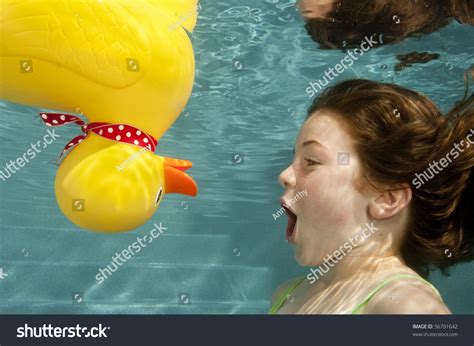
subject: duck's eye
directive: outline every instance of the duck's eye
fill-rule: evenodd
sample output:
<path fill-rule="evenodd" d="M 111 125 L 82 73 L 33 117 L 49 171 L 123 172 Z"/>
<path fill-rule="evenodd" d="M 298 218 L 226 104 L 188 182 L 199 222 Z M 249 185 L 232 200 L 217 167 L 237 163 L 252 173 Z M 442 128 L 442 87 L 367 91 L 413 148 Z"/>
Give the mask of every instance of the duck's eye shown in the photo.
<path fill-rule="evenodd" d="M 163 192 L 163 188 L 161 185 L 160 187 L 157 194 L 155 201 L 155 204 L 159 204 L 159 203 L 161 200 Z"/>

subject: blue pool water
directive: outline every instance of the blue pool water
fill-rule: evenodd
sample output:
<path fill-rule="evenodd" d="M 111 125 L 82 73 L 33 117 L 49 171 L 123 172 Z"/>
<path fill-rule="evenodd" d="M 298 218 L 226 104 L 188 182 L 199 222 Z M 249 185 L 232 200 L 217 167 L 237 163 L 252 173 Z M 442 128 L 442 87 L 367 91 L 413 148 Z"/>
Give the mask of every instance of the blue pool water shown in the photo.
<path fill-rule="evenodd" d="M 305 91 L 309 81 L 319 79 L 326 68 L 334 66 L 344 56 L 344 52 L 319 50 L 306 34 L 292 0 L 234 0 L 218 1 L 203 0 L 198 25 L 192 36 L 196 58 L 196 78 L 192 96 L 182 115 L 160 141 L 157 154 L 192 160 L 195 166 L 190 171 L 201 189 L 197 198 L 190 198 L 179 195 L 167 195 L 156 214 L 147 224 L 132 232 L 108 236 L 78 229 L 60 213 L 54 197 L 55 159 L 65 143 L 77 133 L 77 129 L 62 127 L 57 132 L 62 136 L 5 182 L 1 182 L 0 231 L 0 267 L 7 276 L 0 280 L 0 313 L 225 313 L 266 313 L 274 287 L 290 278 L 308 273 L 294 261 L 291 247 L 285 243 L 285 218 L 274 219 L 271 214 L 279 209 L 279 198 L 282 192 L 277 182 L 278 173 L 291 161 L 293 143 L 310 101 Z M 337 80 L 355 77 L 392 82 L 423 92 L 434 100 L 445 112 L 464 94 L 462 71 L 474 62 L 473 27 L 453 23 L 438 33 L 369 51 Z M 38 109 L 0 101 L 0 165 L 18 157 L 47 133 L 37 116 Z M 436 273 L 430 278 L 454 313 L 473 313 L 473 265 L 458 265 L 447 279 Z M 98 269 L 106 267 L 113 255 L 151 231 L 153 224 L 161 222 L 166 229 L 163 235 L 130 260 L 100 286 L 95 279 Z M 440 59 L 421 65 L 415 65 L 398 74 L 394 72 L 395 54 L 414 51 L 440 52 Z"/>

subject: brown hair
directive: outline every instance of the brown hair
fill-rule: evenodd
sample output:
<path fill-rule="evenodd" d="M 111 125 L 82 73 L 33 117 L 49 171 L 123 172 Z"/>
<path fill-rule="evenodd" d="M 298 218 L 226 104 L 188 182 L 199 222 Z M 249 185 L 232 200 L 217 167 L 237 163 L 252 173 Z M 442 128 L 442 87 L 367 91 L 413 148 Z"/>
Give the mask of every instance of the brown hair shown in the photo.
<path fill-rule="evenodd" d="M 405 262 L 422 276 L 428 275 L 430 267 L 435 266 L 447 273 L 446 268 L 458 261 L 469 261 L 473 259 L 474 234 L 473 189 L 474 146 L 466 142 L 466 136 L 474 131 L 474 95 L 460 102 L 445 117 L 428 98 L 414 91 L 392 84 L 357 79 L 342 82 L 325 90 L 320 96 L 315 99 L 308 111 L 308 119 L 319 109 L 325 109 L 336 115 L 352 137 L 361 163 L 361 179 L 379 188 L 383 186 L 397 186 L 403 183 L 408 183 L 412 190 L 412 199 L 410 203 L 410 221 L 401 251 Z M 461 153 L 438 174 L 420 186 L 414 187 L 415 175 L 425 171 L 433 161 L 445 157 L 463 140 L 468 144 Z"/>
<path fill-rule="evenodd" d="M 450 23 L 453 17 L 460 21 L 473 24 L 472 12 L 474 11 L 474 0 L 429 0 L 407 1 L 379 0 L 342 0 L 334 2 L 334 8 L 325 19 L 316 18 L 307 20 L 305 27 L 308 33 L 315 42 L 319 43 L 321 48 L 354 48 L 359 46 L 364 37 L 369 37 L 374 34 L 378 35 L 383 34 L 383 44 L 396 43 L 409 36 L 414 36 L 433 32 Z"/>

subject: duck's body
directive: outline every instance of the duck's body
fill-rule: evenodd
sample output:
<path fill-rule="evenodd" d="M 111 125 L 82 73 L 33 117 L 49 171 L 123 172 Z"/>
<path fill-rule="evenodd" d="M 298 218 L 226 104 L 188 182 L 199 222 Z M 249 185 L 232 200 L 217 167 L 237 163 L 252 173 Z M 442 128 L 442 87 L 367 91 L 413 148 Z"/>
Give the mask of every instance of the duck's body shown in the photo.
<path fill-rule="evenodd" d="M 2 35 L 0 46 L 0 61 L 1 69 L 0 88 L 2 98 L 15 102 L 68 112 L 85 114 L 91 122 L 130 123 L 159 139 L 180 114 L 190 95 L 194 78 L 194 58 L 193 49 L 187 34 L 181 27 L 173 26 L 186 14 L 185 7 L 193 14 L 187 21 L 195 17 L 196 0 L 179 1 L 161 0 L 115 0 L 91 1 L 81 0 L 47 1 L 1 0 L 0 22 Z M 24 70 L 20 64 L 27 62 Z M 178 8 L 173 10 L 172 3 Z"/>
<path fill-rule="evenodd" d="M 192 178 L 182 172 L 191 166 L 188 161 L 168 158 L 156 155 L 145 149 L 127 144 L 115 142 L 96 135 L 92 133 L 81 143 L 79 148 L 72 150 L 61 164 L 56 176 L 55 187 L 57 201 L 63 213 L 72 221 L 80 227 L 104 232 L 116 232 L 132 230 L 138 227 L 149 219 L 157 209 L 165 193 L 181 193 L 195 196 L 198 190 Z M 82 206 L 79 211 L 75 204 Z"/>
<path fill-rule="evenodd" d="M 67 112 L 84 114 L 90 122 L 99 122 L 131 125 L 159 139 L 181 113 L 190 95 L 194 78 L 194 57 L 191 43 L 182 25 L 191 32 L 196 21 L 197 0 L 68 0 L 59 1 L 0 0 L 0 74 L 0 86 L 1 98 L 14 102 Z M 170 170 L 169 161 L 147 152 L 126 168 L 119 172 L 114 168 L 141 148 L 100 137 L 90 132 L 85 140 L 77 145 L 60 165 L 55 184 L 58 203 L 61 209 L 71 221 L 84 228 L 109 232 L 130 230 L 146 222 L 157 208 L 156 195 L 161 188 L 164 193 L 177 192 L 196 195 L 196 184 L 181 170 Z M 85 209 L 78 213 L 72 206 L 75 200 L 84 200 Z"/>

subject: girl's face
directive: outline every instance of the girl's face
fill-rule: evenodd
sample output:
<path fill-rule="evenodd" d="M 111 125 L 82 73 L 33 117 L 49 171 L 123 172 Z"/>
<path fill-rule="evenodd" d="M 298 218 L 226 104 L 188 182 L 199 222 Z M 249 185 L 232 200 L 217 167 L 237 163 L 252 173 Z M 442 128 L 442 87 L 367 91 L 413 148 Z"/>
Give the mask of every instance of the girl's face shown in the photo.
<path fill-rule="evenodd" d="M 287 210 L 288 218 L 287 238 L 289 242 L 294 244 L 295 257 L 302 266 L 312 266 L 319 265 L 324 262 L 324 258 L 338 249 L 353 236 L 362 229 L 367 221 L 367 208 L 370 200 L 356 189 L 354 182 L 360 169 L 359 160 L 354 150 L 352 140 L 348 133 L 343 129 L 335 116 L 331 116 L 327 110 L 319 110 L 304 123 L 296 142 L 294 159 L 291 165 L 280 174 L 279 182 L 285 189 L 282 201 L 290 211 Z"/>

